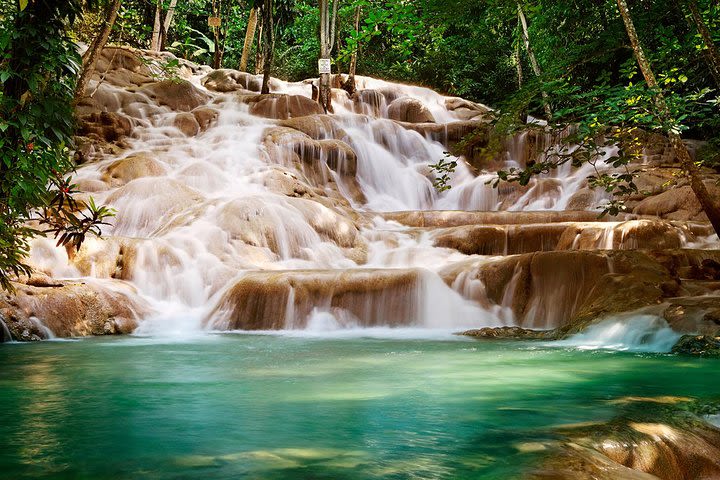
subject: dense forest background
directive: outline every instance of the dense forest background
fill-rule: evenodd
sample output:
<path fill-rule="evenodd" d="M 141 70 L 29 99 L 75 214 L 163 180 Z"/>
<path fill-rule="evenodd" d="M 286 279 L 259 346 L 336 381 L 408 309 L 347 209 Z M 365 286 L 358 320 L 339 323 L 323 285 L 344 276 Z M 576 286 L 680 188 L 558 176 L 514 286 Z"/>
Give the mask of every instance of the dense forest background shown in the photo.
<path fill-rule="evenodd" d="M 4 134 L 0 146 L 0 238 L 4 239 L 0 256 L 0 282 L 7 288 L 6 272 L 25 273 L 18 266 L 33 233 L 23 226 L 33 208 L 44 207 L 43 218 L 63 241 L 78 245 L 109 212 L 91 205 L 89 217 L 79 218 L 66 209 L 71 189 L 63 175 L 72 168 L 73 106 L 82 97 L 94 63 L 91 55 L 81 59 L 74 42 L 101 46 L 109 33 L 109 44 L 166 51 L 197 63 L 239 69 L 244 49 L 248 53 L 246 71 L 292 80 L 317 77 L 321 45 L 320 31 L 336 31 L 329 46 L 333 73 L 349 73 L 354 55 L 357 60 L 357 74 L 427 86 L 441 92 L 490 105 L 499 112 L 492 121 L 499 138 L 517 131 L 539 128 L 573 146 L 572 155 L 555 157 L 514 172 L 497 172 L 500 180 L 527 182 L 530 177 L 569 161 L 576 165 L 597 160 L 608 145 L 622 145 L 618 155 L 608 160 L 616 168 L 630 163 L 647 131 L 669 137 L 684 171 L 715 228 L 720 232 L 720 208 L 704 187 L 698 164 L 717 170 L 720 165 L 720 51 L 720 5 L 714 0 L 342 0 L 333 2 L 298 0 L 18 0 L 0 3 L 0 84 L 0 131 Z M 589 182 L 619 196 L 637 190 L 633 182 L 638 172 L 600 174 Z M 692 159 L 680 137 L 704 140 Z M 622 211 L 621 199 L 605 206 L 610 213 Z M 320 23 L 331 15 L 335 29 Z M 320 80 L 321 96 L 330 89 Z"/>
<path fill-rule="evenodd" d="M 557 87 L 577 86 L 585 91 L 611 85 L 627 86 L 642 81 L 616 2 L 605 0 L 536 0 L 519 3 L 512 0 L 426 0 L 422 1 L 358 0 L 339 3 L 337 45 L 333 52 L 334 71 L 347 72 L 350 52 L 359 44 L 358 73 L 388 79 L 422 84 L 449 94 L 495 105 L 505 102 L 518 91 L 518 64 L 522 69 L 526 87 L 540 91 L 539 80 L 560 83 L 545 90 L 563 93 Z M 630 1 L 634 23 L 650 61 L 664 86 L 671 86 L 680 93 L 696 93 L 706 88 L 716 88 L 707 47 L 693 19 L 692 8 L 697 9 L 716 43 L 720 42 L 720 5 L 711 0 Z M 215 44 L 212 28 L 208 26 L 208 17 L 219 16 L 223 22 L 220 48 L 224 51 L 223 67 L 238 68 L 249 16 L 254 3 L 228 0 L 180 0 L 175 4 L 172 24 L 167 33 L 165 48 L 179 56 L 210 65 Z M 305 0 L 275 0 L 275 59 L 271 74 L 289 80 L 298 80 L 315 76 L 320 48 L 318 36 L 319 12 L 317 2 Z M 124 0 L 110 42 L 141 48 L 150 48 L 156 4 L 153 0 Z M 77 39 L 90 42 L 103 16 L 103 11 L 91 12 L 73 27 Z M 535 78 L 532 63 L 523 41 L 523 30 L 517 14 L 519 4 L 527 21 L 529 43 L 542 73 L 541 79 Z M 354 31 L 354 17 L 357 7 L 361 8 L 359 34 Z M 249 72 L 256 69 L 255 41 L 248 65 Z M 163 11 L 167 12 L 172 0 L 163 0 Z"/>

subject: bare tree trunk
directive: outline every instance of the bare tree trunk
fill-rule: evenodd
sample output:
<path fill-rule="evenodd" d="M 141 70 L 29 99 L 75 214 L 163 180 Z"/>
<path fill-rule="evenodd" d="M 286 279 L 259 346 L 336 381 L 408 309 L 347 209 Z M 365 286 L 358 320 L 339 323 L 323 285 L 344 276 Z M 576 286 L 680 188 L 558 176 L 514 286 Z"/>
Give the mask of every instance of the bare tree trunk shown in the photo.
<path fill-rule="evenodd" d="M 714 42 L 712 36 L 699 11 L 696 0 L 688 0 L 687 3 L 694 22 L 701 36 L 706 47 L 706 55 L 709 68 L 718 87 L 720 88 L 720 52 L 717 46 Z"/>
<path fill-rule="evenodd" d="M 83 56 L 81 72 L 77 82 L 74 94 L 74 104 L 77 104 L 84 96 L 87 85 L 95 70 L 95 64 L 107 41 L 117 17 L 121 2 L 121 0 L 114 0 L 108 7 L 105 20 L 100 30 L 90 46 Z"/>
<path fill-rule="evenodd" d="M 513 53 L 513 58 L 516 68 L 518 89 L 521 89 L 523 85 L 523 70 L 521 61 L 520 48 L 520 44 L 521 43 L 517 42 L 515 48 L 514 55 Z"/>
<path fill-rule="evenodd" d="M 320 59 L 329 59 L 334 42 L 335 28 L 335 23 L 338 5 L 338 0 L 319 0 L 320 16 Z M 319 82 L 319 95 L 318 99 L 325 112 L 332 112 L 331 82 L 330 73 L 320 73 Z M 329 1 L 333 1 L 333 16 L 330 15 L 329 6 Z"/>
<path fill-rule="evenodd" d="M 274 36 L 273 13 L 273 0 L 264 0 L 263 13 L 264 34 L 263 49 L 263 79 L 261 93 L 266 94 L 270 93 L 269 83 L 274 51 Z"/>
<path fill-rule="evenodd" d="M 161 38 L 160 45 L 160 49 L 164 51 L 167 38 L 167 35 L 171 26 L 177 3 L 177 0 L 171 0 L 163 23 L 162 33 Z"/>
<path fill-rule="evenodd" d="M 264 47 L 263 36 L 264 27 L 262 15 L 261 15 L 259 21 L 257 36 L 256 56 L 255 67 L 255 74 L 257 75 L 263 72 L 264 57 L 263 56 Z"/>
<path fill-rule="evenodd" d="M 257 24 L 257 8 L 252 8 L 249 15 L 245 38 L 243 48 L 242 54 L 239 67 L 239 70 L 243 72 L 247 70 L 247 66 L 250 50 L 252 46 L 253 41 Z"/>
<path fill-rule="evenodd" d="M 667 134 L 683 169 L 690 181 L 690 185 L 704 211 L 708 217 L 716 233 L 720 235 L 720 206 L 711 196 L 702 180 L 700 168 L 694 163 L 686 146 L 677 132 L 669 128 Z M 616 0 L 638 64 L 649 88 L 653 90 L 654 99 L 660 119 L 668 125 L 671 119 L 671 114 L 664 97 L 658 87 L 657 81 L 641 45 L 627 5 L 626 0 Z"/>
<path fill-rule="evenodd" d="M 518 16 L 522 26 L 523 36 L 523 41 L 535 75 L 539 78 L 542 78 L 542 72 L 531 45 L 529 39 L 527 21 L 520 3 L 518 3 Z M 553 115 L 549 104 L 547 91 L 546 93 L 543 88 L 542 93 L 544 104 L 544 110 L 548 120 Z"/>
<path fill-rule="evenodd" d="M 213 57 L 213 68 L 217 69 L 221 68 L 222 62 L 222 52 L 221 45 L 222 41 L 221 32 L 221 26 L 212 26 L 214 37 L 215 49 Z M 222 0 L 213 0 L 212 4 L 213 12 L 214 17 L 220 17 L 222 10 Z"/>
<path fill-rule="evenodd" d="M 357 57 L 359 48 L 359 44 L 356 44 L 351 56 L 349 67 L 349 72 L 347 81 L 343 84 L 343 88 L 351 95 L 355 93 L 356 87 L 355 79 L 357 63 Z M 357 41 L 359 41 L 359 27 L 361 12 L 361 7 L 357 6 L 355 10 L 354 26 Z"/>
<path fill-rule="evenodd" d="M 162 10 L 162 0 L 157 0 L 152 34 L 150 50 L 153 51 L 159 51 L 160 45 L 161 22 Z"/>

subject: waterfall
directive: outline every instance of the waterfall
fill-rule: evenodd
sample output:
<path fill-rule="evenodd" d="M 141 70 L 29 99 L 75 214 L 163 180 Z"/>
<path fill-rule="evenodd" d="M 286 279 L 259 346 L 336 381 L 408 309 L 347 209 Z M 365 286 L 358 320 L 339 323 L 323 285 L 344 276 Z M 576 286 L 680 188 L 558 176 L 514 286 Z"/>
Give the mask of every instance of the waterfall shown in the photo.
<path fill-rule="evenodd" d="M 585 185 L 586 167 L 575 169 L 568 165 L 532 181 L 527 187 L 492 188 L 490 171 L 477 173 L 462 156 L 450 178 L 451 189 L 438 194 L 429 165 L 443 158 L 448 147 L 440 142 L 482 125 L 487 107 L 423 88 L 358 77 L 360 94 L 352 99 L 340 91 L 335 91 L 335 115 L 319 115 L 308 84 L 273 80 L 274 96 L 260 97 L 239 87 L 212 90 L 202 68 L 188 79 L 201 102 L 191 112 L 172 110 L 144 87 L 129 90 L 106 82 L 98 86 L 98 97 L 134 122 L 133 134 L 123 140 L 122 147 L 94 153 L 93 160 L 78 167 L 74 181 L 85 194 L 118 210 L 111 226 L 103 227 L 103 240 L 89 239 L 72 261 L 47 238 L 34 241 L 31 262 L 38 270 L 59 278 L 97 277 L 132 284 L 137 294 L 154 307 L 142 322 L 137 333 L 196 332 L 202 329 L 329 329 L 376 326 L 454 328 L 512 324 L 516 321 L 510 307 L 515 286 L 506 289 L 504 301 L 491 302 L 478 275 L 464 275 L 451 282 L 443 272 L 450 265 L 471 261 L 483 269 L 478 254 L 444 246 L 441 239 L 456 238 L 472 241 L 478 233 L 463 232 L 462 210 L 482 210 L 495 225 L 488 253 L 506 254 L 535 248 L 534 243 L 526 247 L 523 231 L 504 215 L 507 211 L 532 212 L 535 223 L 551 223 Z M 600 235 L 583 231 L 571 236 L 566 248 L 612 248 L 616 224 L 607 224 Z M 499 161 L 505 167 L 524 165 L 534 154 L 525 133 L 511 140 Z M 414 213 L 432 213 L 435 223 L 413 227 L 401 223 Z M 558 228 L 542 236 L 540 248 L 564 242 Z M 553 319 L 535 320 L 535 325 L 551 327 Z M 547 315 L 550 310 L 537 306 L 537 316 Z M 401 304 L 389 298 L 397 294 Z"/>

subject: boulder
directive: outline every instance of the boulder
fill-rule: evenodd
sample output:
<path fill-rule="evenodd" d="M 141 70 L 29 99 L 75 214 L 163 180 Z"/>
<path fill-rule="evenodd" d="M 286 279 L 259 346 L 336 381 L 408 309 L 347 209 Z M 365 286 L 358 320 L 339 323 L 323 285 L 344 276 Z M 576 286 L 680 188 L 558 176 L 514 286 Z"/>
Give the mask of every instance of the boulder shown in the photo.
<path fill-rule="evenodd" d="M 174 126 L 178 128 L 185 136 L 193 136 L 197 135 L 200 131 L 200 126 L 196 116 L 192 113 L 183 112 L 176 115 L 173 121 Z"/>
<path fill-rule="evenodd" d="M 262 85 L 262 75 L 254 75 L 244 72 L 228 69 L 218 69 L 211 72 L 201 80 L 201 84 L 209 90 L 220 92 L 228 92 L 242 90 L 246 90 L 254 92 L 260 92 Z"/>
<path fill-rule="evenodd" d="M 219 112 L 213 108 L 201 106 L 196 108 L 191 112 L 194 116 L 198 124 L 201 131 L 206 131 L 217 119 L 219 115 Z"/>
<path fill-rule="evenodd" d="M 90 283 L 80 283 L 68 281 L 55 281 L 55 283 L 38 286 L 23 284 L 15 284 L 16 291 L 12 294 L 3 294 L 0 298 L 0 315 L 14 340 L 37 340 L 47 338 L 51 336 L 64 337 L 131 333 L 136 328 L 138 319 L 149 313 L 149 306 L 138 297 L 134 289 L 123 283 L 94 281 Z"/>
<path fill-rule="evenodd" d="M 545 330 L 537 330 L 525 329 L 520 327 L 510 326 L 504 327 L 487 327 L 479 329 L 468 330 L 460 333 L 462 335 L 481 339 L 504 340 L 508 339 L 515 340 L 545 340 L 553 338 L 552 332 Z"/>
<path fill-rule="evenodd" d="M 650 196 L 637 204 L 632 212 L 639 215 L 652 215 L 673 220 L 707 220 L 700 204 L 690 186 L 686 185 L 667 190 L 657 195 Z M 712 182 L 705 182 L 710 194 L 714 198 L 720 198 L 720 187 L 718 187 Z"/>
<path fill-rule="evenodd" d="M 186 80 L 164 80 L 159 82 L 155 82 L 142 87 L 138 91 L 146 95 L 157 104 L 161 106 L 165 106 L 176 112 L 182 111 L 189 112 L 194 109 L 209 102 L 211 96 L 196 87 L 190 82 Z"/>
<path fill-rule="evenodd" d="M 687 335 L 683 335 L 672 348 L 671 353 L 685 355 L 720 358 L 720 336 Z"/>
<path fill-rule="evenodd" d="M 251 114 L 267 118 L 282 120 L 312 115 L 316 115 L 324 113 L 320 104 L 307 97 L 296 95 L 274 94 L 267 94 L 263 95 L 239 95 L 238 100 L 249 105 Z"/>
<path fill-rule="evenodd" d="M 167 167 L 153 156 L 150 153 L 140 152 L 115 161 L 105 168 L 103 173 L 102 180 L 108 183 L 112 186 L 117 186 L 126 184 L 131 181 L 140 178 L 162 176 L 167 174 Z"/>
<path fill-rule="evenodd" d="M 414 123 L 434 123 L 435 119 L 429 110 L 420 100 L 405 96 L 393 100 L 388 106 L 388 118 L 396 121 Z"/>
<path fill-rule="evenodd" d="M 80 116 L 78 124 L 78 134 L 84 136 L 92 137 L 105 142 L 112 143 L 132 134 L 135 123 L 131 118 L 126 115 L 120 113 L 103 111 Z"/>

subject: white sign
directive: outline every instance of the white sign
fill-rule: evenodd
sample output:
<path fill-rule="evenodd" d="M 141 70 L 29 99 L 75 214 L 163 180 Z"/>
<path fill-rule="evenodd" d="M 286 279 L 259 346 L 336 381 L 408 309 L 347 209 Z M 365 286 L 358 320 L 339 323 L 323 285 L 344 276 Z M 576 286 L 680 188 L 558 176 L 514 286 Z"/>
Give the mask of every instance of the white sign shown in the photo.
<path fill-rule="evenodd" d="M 318 61 L 318 65 L 319 73 L 322 74 L 330 74 L 331 72 L 331 59 L 327 58 L 320 58 Z"/>

